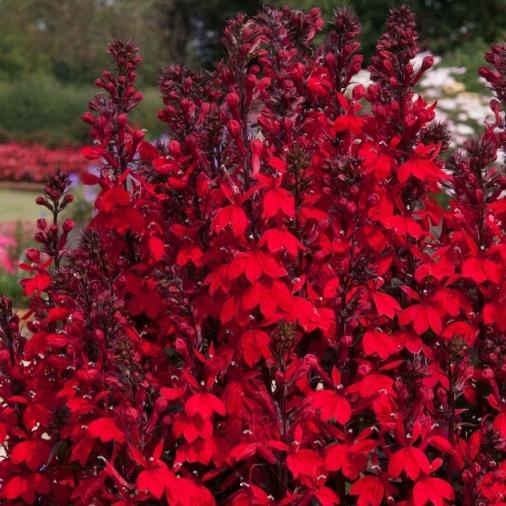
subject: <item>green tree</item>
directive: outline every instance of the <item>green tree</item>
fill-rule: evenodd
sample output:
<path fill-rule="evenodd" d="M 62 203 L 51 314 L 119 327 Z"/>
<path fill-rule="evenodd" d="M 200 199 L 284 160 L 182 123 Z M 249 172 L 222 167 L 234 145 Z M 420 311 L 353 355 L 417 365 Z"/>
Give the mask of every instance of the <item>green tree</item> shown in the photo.
<path fill-rule="evenodd" d="M 416 13 L 421 46 L 439 54 L 445 53 L 453 50 L 464 43 L 480 38 L 487 43 L 498 41 L 506 32 L 506 0 L 484 0 L 479 2 L 474 0 L 405 0 L 404 2 L 396 0 L 273 0 L 274 5 L 281 6 L 287 4 L 293 7 L 304 9 L 312 7 L 320 7 L 325 17 L 330 17 L 334 9 L 340 6 L 347 5 L 354 9 L 362 23 L 363 33 L 361 39 L 366 54 L 372 54 L 378 35 L 382 32 L 384 21 L 389 9 L 403 3 L 411 7 Z"/>

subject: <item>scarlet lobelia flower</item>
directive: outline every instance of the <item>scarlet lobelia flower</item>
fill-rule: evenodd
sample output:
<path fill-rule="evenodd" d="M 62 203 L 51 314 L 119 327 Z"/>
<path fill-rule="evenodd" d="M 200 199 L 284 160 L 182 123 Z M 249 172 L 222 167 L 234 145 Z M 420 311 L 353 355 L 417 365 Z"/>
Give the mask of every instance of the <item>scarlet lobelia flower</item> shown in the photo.
<path fill-rule="evenodd" d="M 31 302 L 27 337 L 6 299 L 0 299 L 1 375 L 0 437 L 7 457 L 0 462 L 1 496 L 4 504 L 91 505 L 169 504 L 174 505 L 349 505 L 502 504 L 505 493 L 506 403 L 505 176 L 496 155 L 504 146 L 506 48 L 495 46 L 487 56 L 490 67 L 482 71 L 498 95 L 491 105 L 496 117 L 480 137 L 443 161 L 449 138 L 445 125 L 434 121 L 434 109 L 413 88 L 433 61 L 429 56 L 417 67 L 413 60 L 418 51 L 414 17 L 406 7 L 392 10 L 370 66 L 373 83 L 367 89 L 352 82 L 362 63 L 358 40 L 360 25 L 351 11 L 338 11 L 325 36 L 315 39 L 324 26 L 319 11 L 265 10 L 252 19 L 241 15 L 228 23 L 222 40 L 227 54 L 211 73 L 172 66 L 159 79 L 164 106 L 158 117 L 167 124 L 169 141 L 149 143 L 127 115 L 143 98 L 134 85 L 139 52 L 131 43 L 115 43 L 109 48 L 117 66 L 95 82 L 105 92 L 96 96 L 84 117 L 95 143 L 83 152 L 101 165 L 100 175 L 84 175 L 84 183 L 100 185 L 95 214 L 74 250 L 65 246 L 72 224 L 59 219 L 69 200 L 66 177 L 54 175 L 38 203 L 52 210 L 52 223 L 38 222 L 40 250 L 29 250 L 23 268 L 34 274 L 23 283 Z"/>

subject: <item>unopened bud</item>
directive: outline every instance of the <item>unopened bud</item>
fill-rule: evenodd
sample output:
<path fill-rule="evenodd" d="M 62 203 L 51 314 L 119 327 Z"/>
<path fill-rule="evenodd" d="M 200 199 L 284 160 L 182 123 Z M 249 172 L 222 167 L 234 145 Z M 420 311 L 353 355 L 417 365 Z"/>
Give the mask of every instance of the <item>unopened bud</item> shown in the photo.
<path fill-rule="evenodd" d="M 423 58 L 421 66 L 421 71 L 424 71 L 430 68 L 434 65 L 434 58 L 432 55 L 428 55 Z"/>
<path fill-rule="evenodd" d="M 239 96 L 236 92 L 232 92 L 227 94 L 226 99 L 227 105 L 228 105 L 230 109 L 235 109 L 239 106 L 240 100 Z"/>
<path fill-rule="evenodd" d="M 47 227 L 47 221 L 43 218 L 39 218 L 37 221 L 37 227 L 42 230 L 45 230 Z"/>
<path fill-rule="evenodd" d="M 482 377 L 485 379 L 489 380 L 493 378 L 494 377 L 494 373 L 492 369 L 488 368 L 487 368 L 482 371 Z"/>
<path fill-rule="evenodd" d="M 94 115 L 90 112 L 85 112 L 81 117 L 82 121 L 86 123 L 91 125 L 94 123 L 95 119 Z"/>
<path fill-rule="evenodd" d="M 118 123 L 120 127 L 125 127 L 128 122 L 128 118 L 127 114 L 123 113 L 122 113 L 118 115 Z"/>
<path fill-rule="evenodd" d="M 364 86 L 361 84 L 357 84 L 359 85 L 354 86 L 352 93 L 352 97 L 354 100 L 358 100 L 362 99 L 365 95 L 366 91 Z"/>
<path fill-rule="evenodd" d="M 31 262 L 35 263 L 39 263 L 40 261 L 40 251 L 36 249 L 32 248 L 30 248 L 25 252 L 27 259 Z"/>
<path fill-rule="evenodd" d="M 9 360 L 10 359 L 8 350 L 4 349 L 3 349 L 1 350 L 0 351 L 0 363 L 3 364 L 7 363 Z"/>
<path fill-rule="evenodd" d="M 75 227 L 75 222 L 71 219 L 69 218 L 64 221 L 63 226 L 64 231 L 68 233 L 69 232 Z"/>

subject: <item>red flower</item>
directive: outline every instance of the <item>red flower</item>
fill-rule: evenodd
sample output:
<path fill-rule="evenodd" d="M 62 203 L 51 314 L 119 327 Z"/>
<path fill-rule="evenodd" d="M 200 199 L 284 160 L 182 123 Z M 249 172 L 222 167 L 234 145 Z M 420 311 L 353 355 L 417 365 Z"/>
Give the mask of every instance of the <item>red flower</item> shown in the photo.
<path fill-rule="evenodd" d="M 427 457 L 423 451 L 415 447 L 405 447 L 394 453 L 390 459 L 388 471 L 391 477 L 396 478 L 400 476 L 404 471 L 411 480 L 416 481 L 420 473 L 427 474 L 430 472 L 430 464 Z"/>
<path fill-rule="evenodd" d="M 112 418 L 108 417 L 102 417 L 94 420 L 88 427 L 88 433 L 90 437 L 99 439 L 103 442 L 115 441 L 122 444 L 125 440 L 125 436 L 123 432 L 118 428 L 115 422 Z"/>
<path fill-rule="evenodd" d="M 95 161 L 96 173 L 84 175 L 83 182 L 98 185 L 95 214 L 76 240 L 68 241 L 74 223 L 61 217 L 71 200 L 69 177 L 59 171 L 50 177 L 36 203 L 48 209 L 52 221 L 38 220 L 35 238 L 39 248 L 26 251 L 24 288 L 30 307 L 22 323 L 7 299 L 0 296 L 0 437 L 5 455 L 0 460 L 0 497 L 4 505 L 24 503 L 127 506 L 151 502 L 183 506 L 304 504 L 378 506 L 386 502 L 401 505 L 498 503 L 505 494 L 505 435 L 506 284 L 504 280 L 506 253 L 505 179 L 496 155 L 505 148 L 506 46 L 496 46 L 486 55 L 489 67 L 482 72 L 494 89 L 493 118 L 481 136 L 464 144 L 458 154 L 441 156 L 449 142 L 445 126 L 434 120 L 435 104 L 428 104 L 414 87 L 434 59 L 413 65 L 418 51 L 414 17 L 406 6 L 391 10 L 369 67 L 372 83 L 367 87 L 351 84 L 361 67 L 358 19 L 348 10 L 339 10 L 321 38 L 315 36 L 324 24 L 317 8 L 307 12 L 265 8 L 258 16 L 229 20 L 223 36 L 224 59 L 211 70 L 203 72 L 174 65 L 164 70 L 159 82 L 164 106 L 158 117 L 167 125 L 167 139 L 150 144 L 128 115 L 143 97 L 135 85 L 140 56 L 133 43 L 114 43 L 108 48 L 116 67 L 95 81 L 100 90 L 83 119 L 90 128 L 91 141 L 84 154 Z"/>

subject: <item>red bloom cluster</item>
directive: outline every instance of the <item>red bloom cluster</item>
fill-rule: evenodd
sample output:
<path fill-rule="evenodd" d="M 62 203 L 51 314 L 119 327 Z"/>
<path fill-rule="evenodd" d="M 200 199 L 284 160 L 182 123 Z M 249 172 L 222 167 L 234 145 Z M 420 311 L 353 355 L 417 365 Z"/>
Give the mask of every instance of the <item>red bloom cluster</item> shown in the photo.
<path fill-rule="evenodd" d="M 82 154 L 75 148 L 67 147 L 52 149 L 36 144 L 10 143 L 0 144 L 0 180 L 43 182 L 55 169 L 60 167 L 67 172 L 80 174 L 86 170 L 89 164 Z"/>
<path fill-rule="evenodd" d="M 506 46 L 492 48 L 484 74 L 496 91 L 494 124 L 485 125 L 484 133 L 451 157 L 441 157 L 449 142 L 445 126 L 434 121 L 434 108 L 412 90 L 432 61 L 428 57 L 418 69 L 411 62 L 417 51 L 414 17 L 406 7 L 391 11 L 370 68 L 374 83 L 366 89 L 352 82 L 361 65 L 358 20 L 346 10 L 337 13 L 320 45 L 313 42 L 323 25 L 319 11 L 265 10 L 252 19 L 241 15 L 227 25 L 223 39 L 227 57 L 211 72 L 196 72 L 176 66 L 165 70 L 159 83 L 165 105 L 159 117 L 168 124 L 169 142 L 149 144 L 127 117 L 143 96 L 134 88 L 138 53 L 132 44 L 115 43 L 109 48 L 117 69 L 103 74 L 96 84 L 102 89 L 84 116 L 95 143 L 85 154 L 101 160 L 101 173 L 83 179 L 101 187 L 94 216 L 76 249 L 68 252 L 65 239 L 73 223 L 59 221 L 59 213 L 68 203 L 66 176 L 58 174 L 50 180 L 39 203 L 52 210 L 53 222 L 40 221 L 37 237 L 42 249 L 28 251 L 26 293 L 31 296 L 30 339 L 21 335 L 8 301 L 0 298 L 0 398 L 0 436 L 7 457 L 0 462 L 1 496 L 4 504 L 91 505 L 169 504 L 174 506 L 321 505 L 502 505 L 506 496 L 506 234 L 506 180 L 496 156 L 505 143 Z"/>

